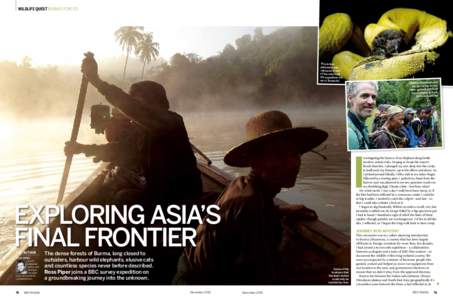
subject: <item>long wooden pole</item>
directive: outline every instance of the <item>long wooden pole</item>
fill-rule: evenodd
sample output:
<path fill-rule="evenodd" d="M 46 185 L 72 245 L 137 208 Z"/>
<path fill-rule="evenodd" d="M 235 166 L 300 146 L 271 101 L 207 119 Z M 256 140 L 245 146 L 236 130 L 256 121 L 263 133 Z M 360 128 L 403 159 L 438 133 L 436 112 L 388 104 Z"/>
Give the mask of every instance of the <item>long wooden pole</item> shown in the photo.
<path fill-rule="evenodd" d="M 87 92 L 88 82 L 87 78 L 83 75 L 81 83 L 76 111 L 70 140 L 70 143 L 76 143 L 80 126 L 86 95 Z M 60 185 L 58 194 L 57 203 L 61 202 L 63 198 L 68 178 L 73 156 L 72 154 L 68 154 L 66 158 L 64 169 Z M 93 55 L 93 54 L 87 52 L 86 56 Z"/>

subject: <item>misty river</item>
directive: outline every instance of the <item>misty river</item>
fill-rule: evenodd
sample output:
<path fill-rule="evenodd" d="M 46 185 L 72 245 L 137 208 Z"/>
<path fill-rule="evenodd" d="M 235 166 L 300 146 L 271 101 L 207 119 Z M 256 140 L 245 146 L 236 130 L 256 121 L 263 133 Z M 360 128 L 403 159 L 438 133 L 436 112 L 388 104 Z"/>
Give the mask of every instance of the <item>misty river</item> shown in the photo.
<path fill-rule="evenodd" d="M 64 118 L 24 120 L 0 118 L 0 199 L 0 275 L 4 270 L 5 258 L 15 251 L 15 205 L 20 204 L 31 204 L 36 205 L 55 204 L 65 159 L 63 152 L 64 142 L 69 139 L 73 121 L 72 117 Z M 341 114 L 325 113 L 329 110 L 308 112 L 303 110 L 281 109 L 289 114 L 295 126 L 314 126 L 329 132 L 329 137 L 326 142 L 316 149 L 328 158 L 327 160 L 313 153 L 304 154 L 296 186 L 280 193 L 279 197 L 290 203 L 302 203 L 315 210 L 322 221 L 349 235 L 350 227 L 350 162 L 349 155 L 346 151 L 346 132 L 344 119 L 329 119 L 328 117 Z M 212 160 L 214 165 L 236 176 L 246 174 L 248 170 L 226 166 L 223 162 L 223 156 L 231 148 L 244 140 L 244 125 L 249 118 L 258 112 L 253 110 L 237 112 L 228 112 L 182 113 L 192 143 L 200 149 Z M 100 165 L 81 155 L 76 155 L 73 160 L 66 190 L 66 194 L 70 193 Z M 106 139 L 101 135 L 97 135 L 89 127 L 89 118 L 83 118 L 78 141 L 82 143 L 103 143 Z"/>

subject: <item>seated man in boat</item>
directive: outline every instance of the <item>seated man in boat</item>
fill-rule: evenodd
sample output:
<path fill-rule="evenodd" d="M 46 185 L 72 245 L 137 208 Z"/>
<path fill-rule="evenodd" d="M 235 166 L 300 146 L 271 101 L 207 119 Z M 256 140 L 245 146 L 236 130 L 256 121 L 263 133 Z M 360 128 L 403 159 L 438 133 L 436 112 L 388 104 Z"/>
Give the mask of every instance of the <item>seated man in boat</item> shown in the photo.
<path fill-rule="evenodd" d="M 236 167 L 252 167 L 249 175 L 235 179 L 226 189 L 217 201 L 221 221 L 215 225 L 205 222 L 198 227 L 196 247 L 187 247 L 181 256 L 173 283 L 178 284 L 273 284 L 282 283 L 279 249 L 282 244 L 282 226 L 288 219 L 317 218 L 316 213 L 302 205 L 297 205 L 281 208 L 274 205 L 274 198 L 281 189 L 293 187 L 299 172 L 301 155 L 319 145 L 328 137 L 327 132 L 310 127 L 293 128 L 290 120 L 287 115 L 279 111 L 269 111 L 252 117 L 246 125 L 246 135 L 248 141 L 230 150 L 224 158 L 226 164 Z"/>
<path fill-rule="evenodd" d="M 89 145 L 67 142 L 64 150 L 66 155 L 84 153 L 87 157 L 94 156 L 93 162 L 103 161 L 111 163 L 106 173 L 102 187 L 102 195 L 109 203 L 118 205 L 130 203 L 133 200 L 139 200 L 143 198 L 146 185 L 146 178 L 144 177 L 142 148 L 143 148 L 144 133 L 142 129 L 127 118 L 120 112 L 116 109 L 112 109 L 112 116 L 105 125 L 105 136 L 108 142 L 107 144 L 99 145 Z"/>
<path fill-rule="evenodd" d="M 88 80 L 106 99 L 110 103 L 143 130 L 142 160 L 143 172 L 146 179 L 145 206 L 159 204 L 165 206 L 172 204 L 183 204 L 200 196 L 202 192 L 201 174 L 197 167 L 196 159 L 192 150 L 182 117 L 178 114 L 169 110 L 169 104 L 164 87 L 158 83 L 151 81 L 143 81 L 132 84 L 128 94 L 116 86 L 103 81 L 99 76 L 97 63 L 92 56 L 87 56 L 83 61 L 81 69 Z"/>

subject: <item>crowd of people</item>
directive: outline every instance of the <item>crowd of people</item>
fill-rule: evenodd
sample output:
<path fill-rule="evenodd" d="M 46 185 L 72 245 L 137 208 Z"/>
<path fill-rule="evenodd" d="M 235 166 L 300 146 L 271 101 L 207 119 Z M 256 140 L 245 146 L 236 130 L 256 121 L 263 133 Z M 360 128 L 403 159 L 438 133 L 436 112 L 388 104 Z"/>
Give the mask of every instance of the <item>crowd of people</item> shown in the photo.
<path fill-rule="evenodd" d="M 411 107 L 404 107 L 399 105 L 381 104 L 376 108 L 376 101 L 378 93 L 378 86 L 376 82 L 370 81 L 363 82 L 354 82 L 348 83 L 347 89 L 348 111 L 348 146 L 350 150 L 363 149 L 413 148 L 422 147 L 431 147 L 438 146 L 441 142 L 440 126 L 439 114 L 435 105 L 431 105 L 415 109 Z M 374 113 L 374 118 L 371 123 L 366 121 L 370 118 L 373 118 Z"/>

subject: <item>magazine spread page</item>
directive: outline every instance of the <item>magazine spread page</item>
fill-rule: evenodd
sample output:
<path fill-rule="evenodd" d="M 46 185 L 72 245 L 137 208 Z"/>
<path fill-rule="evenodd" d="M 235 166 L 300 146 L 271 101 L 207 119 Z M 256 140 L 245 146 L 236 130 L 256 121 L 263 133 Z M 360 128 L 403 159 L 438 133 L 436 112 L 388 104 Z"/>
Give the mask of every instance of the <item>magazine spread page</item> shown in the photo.
<path fill-rule="evenodd" d="M 450 173 L 451 159 L 449 117 L 453 99 L 451 76 L 453 35 L 453 20 L 446 2 L 404 1 L 236 1 L 157 1 L 8 0 L 1 3 L 0 24 L 3 41 L 0 52 L 0 299 L 75 299 L 96 297 L 121 298 L 134 296 L 157 297 L 298 299 L 302 297 L 451 299 L 453 293 L 448 281 L 451 219 Z"/>

